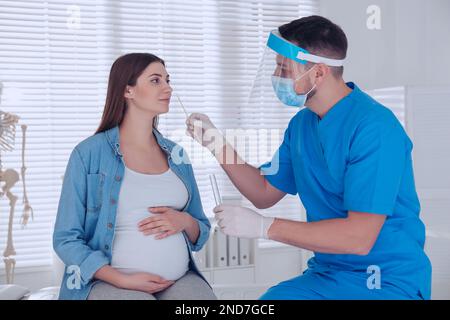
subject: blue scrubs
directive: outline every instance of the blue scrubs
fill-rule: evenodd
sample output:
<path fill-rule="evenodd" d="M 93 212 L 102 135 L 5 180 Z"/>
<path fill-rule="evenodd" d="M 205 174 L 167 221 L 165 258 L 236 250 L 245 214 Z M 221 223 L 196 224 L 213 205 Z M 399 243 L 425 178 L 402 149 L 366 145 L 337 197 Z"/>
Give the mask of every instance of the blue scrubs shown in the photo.
<path fill-rule="evenodd" d="M 308 262 L 308 269 L 304 274 L 272 287 L 259 299 L 429 299 L 431 294 L 431 264 L 423 249 L 425 238 L 425 227 L 419 217 L 420 206 L 415 188 L 411 155 L 412 143 L 394 114 L 362 91 L 354 83 L 347 83 L 352 92 L 332 107 L 322 119 L 307 108 L 300 111 L 292 118 L 285 133 L 284 140 L 271 162 L 265 164 L 260 168 L 271 185 L 282 191 L 299 196 L 306 210 L 308 222 L 347 217 L 349 211 L 386 215 L 386 220 L 370 253 L 365 256 L 346 254 L 328 254 L 317 252 Z M 376 285 L 375 277 L 381 281 Z M 379 271 L 374 273 L 373 265 Z"/>

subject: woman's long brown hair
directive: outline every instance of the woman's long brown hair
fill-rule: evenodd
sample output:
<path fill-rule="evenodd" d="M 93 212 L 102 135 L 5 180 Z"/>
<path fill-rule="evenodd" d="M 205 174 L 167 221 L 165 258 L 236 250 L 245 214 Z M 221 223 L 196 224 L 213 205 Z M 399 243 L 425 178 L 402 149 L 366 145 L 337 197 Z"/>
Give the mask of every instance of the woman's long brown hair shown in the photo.
<path fill-rule="evenodd" d="M 109 76 L 107 93 L 105 105 L 101 121 L 99 126 L 95 133 L 96 134 L 107 130 L 121 124 L 127 108 L 126 100 L 124 96 L 125 90 L 127 85 L 132 86 L 136 85 L 137 78 L 141 75 L 148 65 L 154 62 L 159 62 L 165 66 L 164 60 L 150 53 L 131 53 L 119 57 L 112 65 Z M 158 117 L 155 117 L 153 121 L 153 127 L 157 128 Z"/>

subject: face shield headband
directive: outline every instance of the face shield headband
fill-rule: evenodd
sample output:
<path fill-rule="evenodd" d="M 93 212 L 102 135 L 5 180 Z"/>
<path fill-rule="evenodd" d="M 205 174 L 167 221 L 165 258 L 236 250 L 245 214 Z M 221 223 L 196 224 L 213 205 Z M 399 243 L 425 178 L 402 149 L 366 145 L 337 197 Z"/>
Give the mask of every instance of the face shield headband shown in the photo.
<path fill-rule="evenodd" d="M 287 58 L 297 62 L 301 64 L 306 64 L 307 62 L 318 63 L 322 63 L 334 67 L 339 67 L 344 65 L 345 59 L 334 59 L 318 56 L 310 53 L 306 50 L 288 41 L 281 36 L 277 30 L 273 30 L 270 34 L 267 43 L 267 47 L 268 47 L 277 53 Z"/>

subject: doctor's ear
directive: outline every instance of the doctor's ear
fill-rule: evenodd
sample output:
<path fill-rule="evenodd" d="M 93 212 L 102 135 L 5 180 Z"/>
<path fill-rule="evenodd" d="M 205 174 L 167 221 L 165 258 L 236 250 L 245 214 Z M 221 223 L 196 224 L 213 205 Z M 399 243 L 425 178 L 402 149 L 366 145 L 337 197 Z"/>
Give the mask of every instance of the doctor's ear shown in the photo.
<path fill-rule="evenodd" d="M 327 75 L 331 73 L 331 71 L 330 67 L 324 64 L 320 63 L 316 65 L 316 71 L 315 75 L 318 80 L 325 77 Z"/>
<path fill-rule="evenodd" d="M 313 74 L 314 78 L 314 83 L 319 84 L 323 81 L 330 75 L 332 75 L 332 71 L 330 67 L 324 64 L 320 63 L 315 66 L 315 70 Z"/>
<path fill-rule="evenodd" d="M 133 91 L 132 87 L 127 85 L 125 89 L 124 97 L 127 98 L 132 98 L 133 96 Z"/>

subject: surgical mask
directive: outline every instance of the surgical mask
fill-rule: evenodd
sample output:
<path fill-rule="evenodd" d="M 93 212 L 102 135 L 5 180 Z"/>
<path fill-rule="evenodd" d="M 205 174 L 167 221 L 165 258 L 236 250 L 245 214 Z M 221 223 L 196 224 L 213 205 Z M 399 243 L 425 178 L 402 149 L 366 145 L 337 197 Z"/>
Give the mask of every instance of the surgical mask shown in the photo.
<path fill-rule="evenodd" d="M 289 78 L 284 78 L 277 76 L 272 76 L 272 85 L 275 92 L 279 100 L 284 104 L 288 106 L 298 107 L 300 108 L 304 107 L 306 101 L 309 93 L 317 86 L 315 84 L 307 93 L 298 95 L 295 91 L 294 86 L 295 82 L 299 80 L 312 70 L 314 67 L 299 77 L 294 80 Z"/>

